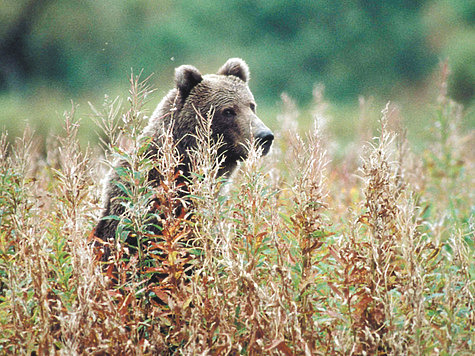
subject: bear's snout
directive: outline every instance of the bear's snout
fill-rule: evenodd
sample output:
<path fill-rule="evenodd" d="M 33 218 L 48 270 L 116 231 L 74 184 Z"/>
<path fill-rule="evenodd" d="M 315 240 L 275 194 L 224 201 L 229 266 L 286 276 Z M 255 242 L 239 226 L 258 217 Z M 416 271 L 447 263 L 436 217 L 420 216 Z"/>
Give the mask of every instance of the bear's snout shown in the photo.
<path fill-rule="evenodd" d="M 260 131 L 256 134 L 255 139 L 256 139 L 258 144 L 262 147 L 262 155 L 266 155 L 270 150 L 272 143 L 274 139 L 274 136 L 271 130 L 267 128 L 265 129 Z"/>

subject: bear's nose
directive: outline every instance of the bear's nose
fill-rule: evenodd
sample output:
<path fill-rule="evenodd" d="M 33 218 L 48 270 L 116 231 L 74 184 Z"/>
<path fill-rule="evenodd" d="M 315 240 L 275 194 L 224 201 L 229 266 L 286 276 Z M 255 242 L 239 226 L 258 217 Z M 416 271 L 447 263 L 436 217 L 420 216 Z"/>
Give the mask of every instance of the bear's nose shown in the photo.
<path fill-rule="evenodd" d="M 262 131 L 257 134 L 255 138 L 256 138 L 257 142 L 262 148 L 262 155 L 266 155 L 269 151 L 271 146 L 274 139 L 274 135 L 271 131 L 267 129 Z"/>

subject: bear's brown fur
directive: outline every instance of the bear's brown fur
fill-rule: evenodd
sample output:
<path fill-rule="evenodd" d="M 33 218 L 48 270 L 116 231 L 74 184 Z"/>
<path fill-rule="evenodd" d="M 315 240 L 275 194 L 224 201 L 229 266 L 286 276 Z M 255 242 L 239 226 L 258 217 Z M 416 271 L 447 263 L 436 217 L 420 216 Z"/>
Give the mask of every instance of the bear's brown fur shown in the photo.
<path fill-rule="evenodd" d="M 162 125 L 171 125 L 173 120 L 173 128 L 172 135 L 182 160 L 180 169 L 184 178 L 190 177 L 190 159 L 187 151 L 196 144 L 194 136 L 198 122 L 197 112 L 204 115 L 210 112 L 214 113 L 212 120 L 212 135 L 216 141 L 220 136 L 224 142 L 220 153 L 225 158 L 218 174 L 222 175 L 228 175 L 235 169 L 237 162 L 246 158 L 247 154 L 246 144 L 253 140 L 261 144 L 263 155 L 268 153 L 274 137 L 271 131 L 257 116 L 255 110 L 256 106 L 254 98 L 248 86 L 249 72 L 247 64 L 242 59 L 234 58 L 228 60 L 219 70 L 217 74 L 202 75 L 195 67 L 188 65 L 183 65 L 175 69 L 175 78 L 176 88 L 172 89 L 162 100 L 157 107 L 143 133 L 144 137 L 150 137 L 158 145 Z M 120 216 L 124 213 L 124 208 L 118 197 L 125 195 L 116 183 L 119 179 L 117 173 L 113 170 L 107 184 L 105 192 L 105 211 L 95 230 L 95 235 L 104 241 L 113 241 L 118 224 L 118 220 L 103 218 L 111 215 Z M 153 184 L 158 184 L 159 177 L 149 176 Z M 156 154 L 156 150 L 151 144 L 150 155 Z"/>

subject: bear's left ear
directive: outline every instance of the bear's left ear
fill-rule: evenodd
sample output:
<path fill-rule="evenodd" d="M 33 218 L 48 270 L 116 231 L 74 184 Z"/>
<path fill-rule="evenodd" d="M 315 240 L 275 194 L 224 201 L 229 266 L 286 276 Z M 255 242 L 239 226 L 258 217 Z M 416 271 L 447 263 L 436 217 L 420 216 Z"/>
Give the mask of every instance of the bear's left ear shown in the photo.
<path fill-rule="evenodd" d="M 193 66 L 189 65 L 183 65 L 175 69 L 175 78 L 176 86 L 180 93 L 182 100 L 186 98 L 194 87 L 202 81 L 202 76 L 198 69 Z"/>
<path fill-rule="evenodd" d="M 249 69 L 246 63 L 242 59 L 238 58 L 231 58 L 219 69 L 218 74 L 221 75 L 231 75 L 235 76 L 239 78 L 245 82 L 248 82 L 249 78 Z"/>

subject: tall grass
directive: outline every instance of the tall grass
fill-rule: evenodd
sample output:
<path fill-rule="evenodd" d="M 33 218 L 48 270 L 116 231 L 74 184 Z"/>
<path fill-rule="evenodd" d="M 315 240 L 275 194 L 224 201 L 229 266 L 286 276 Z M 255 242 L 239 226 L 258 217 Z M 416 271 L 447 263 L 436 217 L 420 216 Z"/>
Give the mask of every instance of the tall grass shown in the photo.
<path fill-rule="evenodd" d="M 361 99 L 360 139 L 344 161 L 332 162 L 335 147 L 325 129 L 328 118 L 321 87 L 315 90 L 314 129 L 307 133 L 299 133 L 297 108 L 287 96 L 283 97 L 284 108 L 278 119 L 282 123 L 271 155 L 263 158 L 252 141 L 248 143 L 249 157 L 228 183 L 218 176 L 220 143 L 211 139 L 210 115 L 200 116 L 196 133 L 198 148 L 189 152 L 194 172 L 185 188 L 175 171 L 180 161 L 168 129 L 163 129 L 157 160 L 145 155 L 150 139 L 139 135 L 146 120 L 144 105 L 152 90 L 139 76 L 132 76 L 128 104 L 107 98 L 102 108 L 91 106 L 103 140 L 103 150 L 80 147 L 76 136 L 80 123 L 72 110 L 64 114 L 63 133 L 49 141 L 46 156 L 40 155 L 35 135 L 28 130 L 10 146 L 5 132 L 0 139 L 0 348 L 1 354 L 207 354 L 226 355 L 425 354 L 470 355 L 474 353 L 474 300 L 473 133 L 461 133 L 458 126 L 463 109 L 448 98 L 445 89 L 449 69 L 443 66 L 439 98 L 435 101 L 433 137 L 422 154 L 412 152 L 396 108 L 388 104 L 381 112 L 378 133 L 368 135 L 367 107 Z M 127 162 L 119 173 L 124 184 L 124 215 L 109 217 L 119 220 L 118 237 L 107 246 L 96 243 L 93 228 L 100 214 L 101 185 L 106 169 L 117 161 Z M 150 168 L 162 176 L 160 187 L 151 186 L 147 179 Z M 140 242 L 138 249 L 128 245 L 130 236 Z M 101 256 L 106 246 L 111 254 L 105 263 Z M 154 231 L 146 227 L 150 221 L 158 222 Z M 178 205 L 187 207 L 176 214 Z"/>

